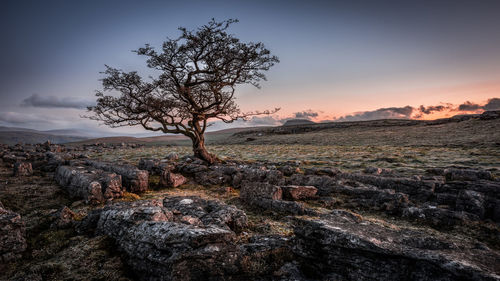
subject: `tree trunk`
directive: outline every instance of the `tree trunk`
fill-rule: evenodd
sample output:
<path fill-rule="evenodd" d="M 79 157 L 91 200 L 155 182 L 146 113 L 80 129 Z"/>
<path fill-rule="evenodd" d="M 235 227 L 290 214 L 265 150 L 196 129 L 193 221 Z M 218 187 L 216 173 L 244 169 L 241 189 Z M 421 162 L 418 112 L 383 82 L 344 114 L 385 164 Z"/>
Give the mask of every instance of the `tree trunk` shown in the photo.
<path fill-rule="evenodd" d="M 203 135 L 202 137 L 192 139 L 194 156 L 209 163 L 209 164 L 213 164 L 219 161 L 219 160 L 215 155 L 208 152 L 205 146 L 205 143 Z"/>

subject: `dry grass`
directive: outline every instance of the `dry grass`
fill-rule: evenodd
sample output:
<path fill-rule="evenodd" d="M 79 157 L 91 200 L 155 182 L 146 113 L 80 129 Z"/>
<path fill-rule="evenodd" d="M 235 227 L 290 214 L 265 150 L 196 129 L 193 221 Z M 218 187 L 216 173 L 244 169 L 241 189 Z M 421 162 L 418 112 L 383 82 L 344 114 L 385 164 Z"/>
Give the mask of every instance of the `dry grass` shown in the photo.
<path fill-rule="evenodd" d="M 210 145 L 209 150 L 223 159 L 237 159 L 249 161 L 261 160 L 275 162 L 298 161 L 303 167 L 318 166 L 329 166 L 348 171 L 361 170 L 368 166 L 373 166 L 393 169 L 404 174 L 421 174 L 428 168 L 435 167 L 458 166 L 473 167 L 489 169 L 498 176 L 500 172 L 500 148 L 490 147 L 436 147 L 376 145 L 366 146 L 314 145 L 293 144 L 289 145 L 285 144 L 263 145 Z M 143 147 L 135 149 L 120 149 L 92 154 L 91 157 L 97 158 L 109 161 L 123 161 L 135 164 L 142 158 L 162 158 L 173 151 L 181 156 L 191 154 L 191 148 L 187 146 L 161 146 L 159 147 Z"/>

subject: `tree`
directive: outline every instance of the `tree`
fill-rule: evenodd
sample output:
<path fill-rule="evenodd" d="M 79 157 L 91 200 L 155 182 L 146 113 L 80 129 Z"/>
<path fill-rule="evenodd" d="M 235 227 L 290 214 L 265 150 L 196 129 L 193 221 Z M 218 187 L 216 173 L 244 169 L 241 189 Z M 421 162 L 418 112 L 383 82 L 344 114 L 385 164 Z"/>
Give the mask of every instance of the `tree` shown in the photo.
<path fill-rule="evenodd" d="M 111 127 L 133 126 L 140 125 L 146 130 L 185 135 L 191 139 L 195 156 L 210 163 L 217 162 L 217 157 L 206 150 L 204 134 L 210 119 L 218 119 L 228 123 L 255 115 L 274 113 L 280 109 L 242 113 L 235 101 L 235 89 L 238 84 L 251 84 L 260 89 L 259 82 L 266 79 L 264 73 L 280 60 L 264 47 L 263 43 L 244 43 L 227 32 L 228 27 L 238 20 L 229 20 L 217 22 L 213 19 L 209 23 L 192 31 L 180 26 L 181 35 L 176 39 L 167 39 L 159 52 L 148 44 L 134 52 L 147 58 L 147 67 L 159 71 L 158 77 L 150 77 L 146 82 L 136 71 L 127 72 L 107 66 L 102 80 L 103 90 L 97 92 L 97 105 L 87 109 L 94 114 L 89 119 L 101 121 Z M 121 94 L 117 97 L 103 94 L 107 91 L 114 91 Z"/>

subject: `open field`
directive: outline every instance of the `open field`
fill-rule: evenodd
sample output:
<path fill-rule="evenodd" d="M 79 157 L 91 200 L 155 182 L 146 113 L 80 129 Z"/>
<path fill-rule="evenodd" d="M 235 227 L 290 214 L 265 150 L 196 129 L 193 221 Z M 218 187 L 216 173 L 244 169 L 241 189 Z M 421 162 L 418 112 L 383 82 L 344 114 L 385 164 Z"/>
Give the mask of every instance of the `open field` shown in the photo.
<path fill-rule="evenodd" d="M 153 138 L 136 146 L 135 138 L 117 138 L 94 140 L 63 146 L 50 144 L 2 146 L 0 167 L 0 222 L 8 226 L 9 231 L 0 233 L 18 244 L 16 255 L 2 255 L 10 262 L 0 265 L 0 280 L 88 280 L 95 276 L 106 276 L 107 280 L 148 280 L 150 275 L 166 281 L 173 276 L 181 280 L 187 274 L 217 278 L 232 274 L 243 280 L 332 280 L 353 280 L 349 276 L 361 268 L 369 281 L 382 276 L 384 280 L 451 280 L 499 280 L 500 270 L 500 170 L 499 119 L 430 124 L 397 120 L 364 122 L 303 127 L 297 126 L 241 130 L 210 135 L 208 149 L 220 157 L 221 163 L 209 165 L 193 158 L 190 143 L 177 137 Z M 33 165 L 33 171 L 22 175 L 12 175 L 20 163 Z M 14 216 L 22 219 L 22 224 L 15 224 L 5 219 Z M 132 189 L 132 184 L 144 183 L 141 190 Z M 107 145 L 97 143 L 111 139 Z M 293 195 L 289 190 L 301 190 Z"/>
<path fill-rule="evenodd" d="M 405 174 L 421 173 L 430 168 L 453 166 L 473 167 L 491 170 L 497 176 L 500 172 L 500 119 L 488 120 L 473 120 L 458 122 L 448 122 L 434 125 L 421 122 L 395 120 L 359 122 L 351 126 L 308 131 L 303 133 L 283 132 L 275 132 L 279 128 L 264 128 L 241 131 L 234 134 L 213 134 L 208 137 L 208 149 L 223 159 L 237 159 L 251 161 L 263 161 L 276 162 L 299 161 L 306 166 L 328 166 L 351 171 L 361 170 L 369 166 L 390 168 Z M 168 141 L 151 143 L 138 149 L 121 149 L 93 154 L 93 156 L 109 160 L 118 160 L 136 163 L 143 157 L 161 158 L 172 152 L 177 153 L 182 156 L 191 154 L 191 148 L 188 139 L 181 142 Z M 291 127 L 292 131 L 302 126 Z"/>
<path fill-rule="evenodd" d="M 207 148 L 213 153 L 217 154 L 222 160 L 238 159 L 246 161 L 291 162 L 299 162 L 303 167 L 320 166 L 327 166 L 349 171 L 358 171 L 370 166 L 389 168 L 405 174 L 422 173 L 429 168 L 453 166 L 473 167 L 487 169 L 498 175 L 500 174 L 500 149 L 495 147 L 485 147 L 472 148 L 391 146 L 387 145 L 359 146 L 322 145 L 322 146 L 293 144 L 289 145 L 281 145 L 277 144 L 269 145 L 248 145 L 239 144 L 235 145 L 211 145 Z M 191 154 L 191 146 L 147 146 L 135 149 L 118 149 L 113 151 L 97 152 L 90 155 L 93 157 L 109 161 L 124 161 L 136 164 L 142 158 L 161 158 L 173 152 L 182 156 Z"/>

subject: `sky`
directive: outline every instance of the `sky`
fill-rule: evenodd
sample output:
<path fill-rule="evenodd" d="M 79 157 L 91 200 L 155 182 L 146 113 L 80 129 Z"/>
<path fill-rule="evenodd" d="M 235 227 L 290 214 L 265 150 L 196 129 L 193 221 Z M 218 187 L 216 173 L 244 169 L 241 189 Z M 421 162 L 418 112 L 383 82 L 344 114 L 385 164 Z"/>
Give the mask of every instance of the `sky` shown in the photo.
<path fill-rule="evenodd" d="M 263 42 L 282 61 L 267 72 L 268 81 L 261 83 L 262 89 L 242 85 L 237 90 L 237 102 L 243 111 L 282 108 L 276 115 L 252 118 L 249 122 L 237 122 L 231 126 L 278 125 L 291 118 L 306 118 L 317 122 L 360 120 L 383 118 L 411 118 L 428 119 L 482 111 L 500 106 L 500 0 L 367 1 L 259 1 L 51 1 L 5 0 L 0 13 L 1 30 L 0 59 L 0 126 L 13 126 L 44 130 L 73 128 L 96 132 L 131 133 L 143 132 L 140 128 L 109 129 L 81 116 L 86 114 L 85 107 L 95 102 L 94 92 L 101 88 L 100 81 L 105 64 L 128 71 L 148 72 L 143 58 L 131 52 L 147 43 L 158 47 L 167 37 L 174 38 L 179 35 L 178 26 L 193 29 L 208 22 L 212 18 L 219 20 L 235 18 L 240 20 L 228 30 L 243 41 Z M 222 124 L 214 123 L 213 129 L 225 128 Z"/>

